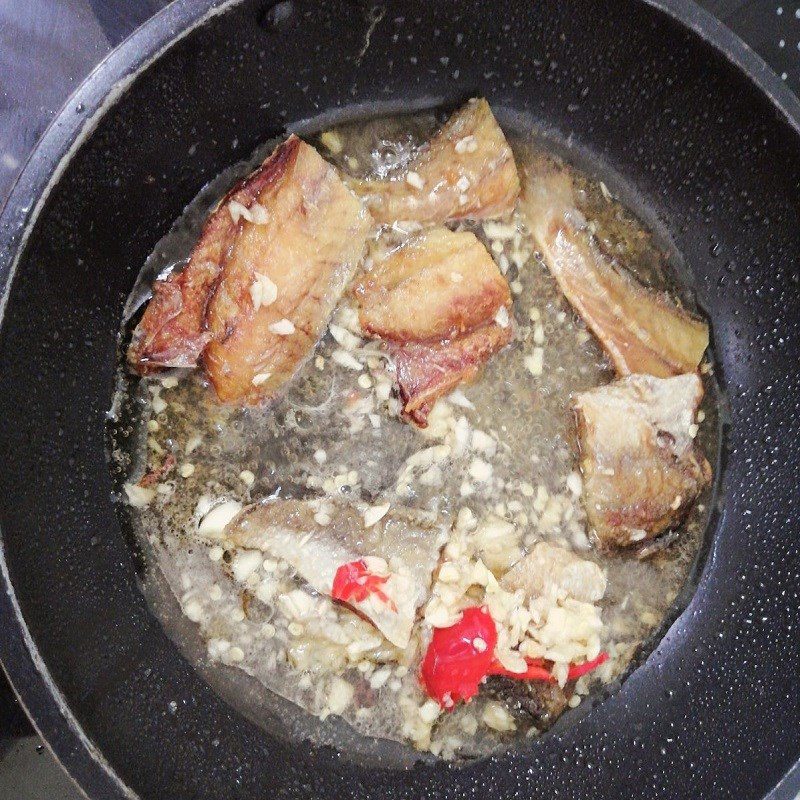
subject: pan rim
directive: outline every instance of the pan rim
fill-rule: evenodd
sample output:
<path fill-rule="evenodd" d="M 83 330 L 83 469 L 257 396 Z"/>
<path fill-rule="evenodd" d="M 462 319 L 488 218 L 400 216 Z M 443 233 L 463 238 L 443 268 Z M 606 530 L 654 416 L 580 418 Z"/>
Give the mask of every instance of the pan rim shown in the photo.
<path fill-rule="evenodd" d="M 81 145 L 137 77 L 174 44 L 206 21 L 236 5 L 240 0 L 174 0 L 119 44 L 95 67 L 65 103 L 30 154 L 0 211 L 0 326 L 15 270 L 49 193 Z M 93 798 L 138 798 L 137 794 L 123 782 L 80 726 L 52 678 L 27 628 L 8 572 L 3 539 L 0 531 L 0 617 L 13 623 L 0 626 L 0 660 L 18 698 L 41 738 L 82 791 Z M 719 52 L 765 95 L 786 123 L 800 136 L 800 100 L 757 54 L 727 27 L 691 0 L 641 0 L 645 4 L 670 17 Z M 800 761 L 788 770 L 787 776 L 797 771 Z"/>

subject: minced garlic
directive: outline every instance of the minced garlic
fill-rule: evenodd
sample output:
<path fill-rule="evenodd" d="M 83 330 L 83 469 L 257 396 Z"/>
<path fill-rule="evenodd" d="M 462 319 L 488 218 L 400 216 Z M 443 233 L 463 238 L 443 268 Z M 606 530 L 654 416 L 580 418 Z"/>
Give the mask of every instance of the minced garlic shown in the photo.
<path fill-rule="evenodd" d="M 424 188 L 424 181 L 418 173 L 414 171 L 409 171 L 406 175 L 405 179 L 406 183 L 416 189 L 421 190 Z"/>
<path fill-rule="evenodd" d="M 268 329 L 274 334 L 282 336 L 286 336 L 294 334 L 296 329 L 294 325 L 290 320 L 283 318 L 277 322 L 270 324 Z"/>
<path fill-rule="evenodd" d="M 503 705 L 495 701 L 488 701 L 485 706 L 482 715 L 482 719 L 485 724 L 492 729 L 502 733 L 516 731 L 516 724 L 513 718 Z"/>

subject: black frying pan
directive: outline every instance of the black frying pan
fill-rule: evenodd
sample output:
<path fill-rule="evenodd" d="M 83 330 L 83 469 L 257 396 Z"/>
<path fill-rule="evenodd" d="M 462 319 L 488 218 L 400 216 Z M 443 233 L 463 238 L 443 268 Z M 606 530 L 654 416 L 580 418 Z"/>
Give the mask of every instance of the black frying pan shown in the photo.
<path fill-rule="evenodd" d="M 372 3 L 247 0 L 206 18 L 207 0 L 188 0 L 169 6 L 109 57 L 86 81 L 54 123 L 25 169 L 0 219 L 0 274 L 4 310 L 0 332 L 0 527 L 2 531 L 0 656 L 29 713 L 67 769 L 93 798 L 382 797 L 696 798 L 762 798 L 800 757 L 800 520 L 800 285 L 800 105 L 752 53 L 687 0 L 581 2 L 538 0 L 390 2 L 373 8 Z M 706 559 L 696 591 L 663 640 L 617 692 L 573 723 L 500 756 L 461 767 L 364 768 L 331 747 L 316 747 L 266 731 L 228 706 L 189 665 L 152 616 L 138 588 L 135 563 L 116 518 L 104 448 L 104 420 L 112 395 L 122 304 L 147 253 L 205 181 L 287 126 L 325 114 L 344 119 L 396 108 L 454 103 L 472 93 L 485 94 L 506 124 L 533 123 L 595 157 L 636 189 L 683 253 L 700 301 L 712 320 L 714 347 L 728 405 L 727 456 Z"/>

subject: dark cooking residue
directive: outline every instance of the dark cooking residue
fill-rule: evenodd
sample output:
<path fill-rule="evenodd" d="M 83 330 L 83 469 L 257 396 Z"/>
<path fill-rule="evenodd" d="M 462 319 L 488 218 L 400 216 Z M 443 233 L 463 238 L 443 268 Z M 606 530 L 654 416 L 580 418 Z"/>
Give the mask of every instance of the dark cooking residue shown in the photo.
<path fill-rule="evenodd" d="M 138 547 L 146 560 L 145 592 L 153 599 L 165 586 L 194 628 L 182 632 L 184 648 L 245 706 L 278 694 L 319 717 L 340 716 L 359 734 L 404 742 L 446 758 L 480 756 L 521 737 L 537 735 L 620 676 L 669 612 L 693 567 L 707 516 L 708 488 L 691 507 L 685 496 L 677 504 L 687 517 L 676 535 L 672 518 L 658 539 L 627 533 L 634 546 L 621 552 L 601 548 L 590 534 L 572 409 L 573 397 L 609 385 L 615 374 L 590 328 L 568 303 L 531 234 L 523 203 L 497 219 L 452 220 L 433 235 L 438 249 L 463 244 L 479 266 L 475 287 L 490 286 L 494 270 L 508 291 L 475 326 L 513 331 L 512 343 L 493 351 L 474 383 L 454 384 L 432 396 L 420 428 L 402 419 L 410 414 L 391 326 L 425 322 L 396 316 L 372 291 L 385 291 L 404 262 L 362 291 L 344 295 L 322 340 L 272 404 L 243 408 L 220 404 L 202 373 L 178 370 L 135 379 L 121 365 L 119 413 L 112 425 L 113 465 Z M 577 214 L 610 264 L 630 269 L 645 287 L 677 297 L 666 257 L 643 226 L 611 196 L 604 184 L 575 171 L 527 136 L 510 140 L 523 183 L 544 168 L 571 182 Z M 432 114 L 357 122 L 324 132 L 310 142 L 378 208 L 400 202 L 385 180 L 426 181 L 424 143 L 440 130 Z M 128 304 L 127 325 L 145 299 L 153 278 L 184 266 L 212 204 L 274 148 L 272 143 L 204 188 L 149 258 Z M 704 401 L 690 435 L 713 464 L 717 443 L 711 367 L 703 361 Z M 418 222 L 399 220 L 369 243 L 373 266 L 411 241 L 426 243 Z M 175 605 L 158 601 L 153 609 L 175 631 Z M 332 741 L 323 724 L 307 729 L 321 740 Z M 272 505 L 249 507 L 264 498 L 278 498 Z M 442 547 L 431 585 L 428 576 Z M 403 626 L 391 616 L 402 608 Z"/>

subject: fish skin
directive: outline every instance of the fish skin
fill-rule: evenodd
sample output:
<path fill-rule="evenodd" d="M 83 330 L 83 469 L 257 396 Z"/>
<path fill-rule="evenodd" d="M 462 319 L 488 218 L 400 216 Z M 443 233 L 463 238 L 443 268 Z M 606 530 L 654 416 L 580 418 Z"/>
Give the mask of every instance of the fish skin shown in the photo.
<path fill-rule="evenodd" d="M 427 418 L 436 400 L 452 391 L 459 385 L 473 381 L 489 358 L 508 344 L 512 337 L 512 330 L 510 326 L 504 328 L 493 322 L 449 341 L 430 343 L 390 343 L 387 348 L 394 360 L 399 391 L 403 406 L 403 415 L 421 427 L 427 427 Z"/>
<path fill-rule="evenodd" d="M 519 178 L 511 149 L 486 100 L 482 98 L 471 100 L 451 116 L 442 128 L 409 164 L 406 171 L 393 180 L 348 179 L 349 185 L 364 200 L 376 223 L 391 224 L 399 220 L 427 223 L 442 223 L 449 220 L 474 219 L 489 219 L 503 216 L 512 210 L 520 190 Z M 423 182 L 423 189 L 414 188 L 406 179 L 409 173 L 415 173 Z M 477 148 L 470 152 L 457 144 L 473 136 Z M 457 184 L 462 178 L 470 183 L 462 190 Z"/>
<path fill-rule="evenodd" d="M 648 290 L 626 270 L 620 268 L 601 252 L 587 230 L 585 220 L 576 206 L 572 181 L 568 173 L 543 160 L 527 171 L 521 206 L 531 232 L 548 267 L 568 300 L 598 339 L 612 362 L 618 375 L 645 374 L 661 377 L 679 375 L 696 370 L 709 343 L 709 326 L 679 307 L 664 294 Z"/>
<path fill-rule="evenodd" d="M 228 251 L 245 223 L 241 218 L 236 224 L 230 212 L 231 203 L 236 202 L 250 209 L 261 193 L 285 168 L 285 164 L 292 156 L 296 143 L 291 139 L 278 147 L 261 166 L 231 189 L 209 214 L 185 267 L 154 283 L 152 296 L 134 332 L 127 354 L 128 365 L 140 374 L 147 374 L 174 367 L 190 368 L 196 366 L 201 353 L 213 336 L 205 327 L 206 307 Z"/>
<path fill-rule="evenodd" d="M 203 365 L 221 402 L 252 404 L 273 398 L 309 356 L 326 327 L 336 305 L 361 260 L 372 220 L 335 171 L 311 146 L 292 135 L 282 147 L 280 165 L 257 198 L 268 214 L 266 224 L 245 224 L 229 251 L 207 307 L 206 324 L 212 338 L 202 356 Z M 265 275 L 278 287 L 275 302 L 255 308 L 250 292 L 257 273 Z M 287 319 L 295 329 L 288 336 L 275 332 L 271 327 Z M 264 373 L 270 377 L 256 385 L 252 379 Z"/>
<path fill-rule="evenodd" d="M 624 547 L 649 540 L 681 523 L 702 489 L 712 480 L 711 467 L 696 447 L 691 431 L 703 393 L 702 383 L 696 373 L 659 379 L 648 375 L 633 375 L 576 395 L 573 400 L 577 421 L 581 471 L 583 475 L 583 501 L 589 523 L 602 547 Z"/>

